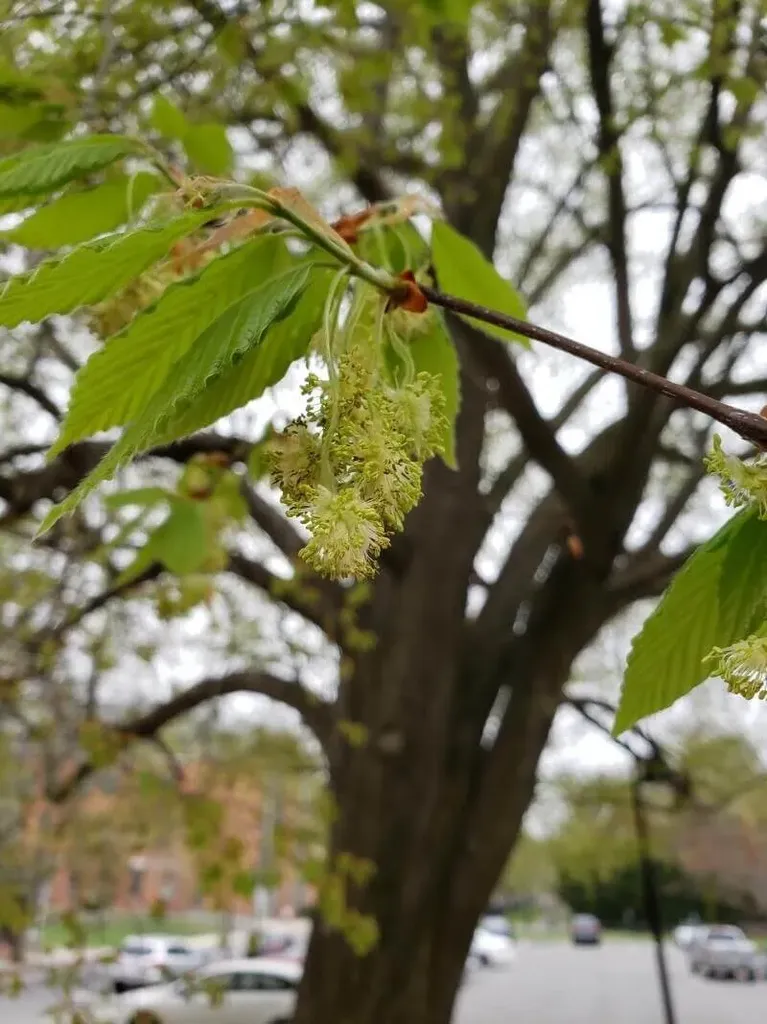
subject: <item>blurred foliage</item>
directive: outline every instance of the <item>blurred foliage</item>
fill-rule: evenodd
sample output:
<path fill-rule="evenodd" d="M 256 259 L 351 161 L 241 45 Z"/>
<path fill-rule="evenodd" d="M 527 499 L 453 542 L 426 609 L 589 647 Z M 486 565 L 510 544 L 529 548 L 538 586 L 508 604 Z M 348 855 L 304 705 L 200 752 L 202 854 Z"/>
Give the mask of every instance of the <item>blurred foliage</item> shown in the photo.
<path fill-rule="evenodd" d="M 670 926 L 693 912 L 707 918 L 731 914 L 754 918 L 767 916 L 767 889 L 761 881 L 767 864 L 767 831 L 764 813 L 767 772 L 755 747 L 741 734 L 692 731 L 674 743 L 673 763 L 690 781 L 690 794 L 681 801 L 662 784 L 643 784 L 641 791 L 666 922 Z M 607 924 L 620 927 L 644 926 L 637 841 L 630 779 L 621 773 L 562 777 L 554 783 L 561 805 L 562 820 L 544 839 L 527 838 L 518 846 L 505 878 L 514 892 L 522 895 L 557 892 L 574 911 L 594 912 Z"/>

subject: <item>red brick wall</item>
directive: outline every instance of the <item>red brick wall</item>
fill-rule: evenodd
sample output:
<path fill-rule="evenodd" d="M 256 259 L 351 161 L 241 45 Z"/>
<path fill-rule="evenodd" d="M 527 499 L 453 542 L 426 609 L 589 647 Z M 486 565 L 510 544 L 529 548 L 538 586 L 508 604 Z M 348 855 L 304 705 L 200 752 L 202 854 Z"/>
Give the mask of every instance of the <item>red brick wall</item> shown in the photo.
<path fill-rule="evenodd" d="M 118 873 L 117 896 L 111 909 L 144 916 L 161 900 L 168 915 L 213 907 L 211 899 L 202 897 L 199 875 L 194 855 L 186 846 L 183 832 L 179 828 L 179 834 L 171 836 L 157 848 L 126 853 Z M 220 798 L 224 811 L 220 838 L 223 847 L 228 836 L 236 837 L 245 844 L 243 867 L 257 870 L 261 843 L 260 825 L 262 794 L 257 780 L 241 778 L 230 784 Z M 49 909 L 53 914 L 76 908 L 77 896 L 71 881 L 71 863 L 64 844 L 57 855 L 58 866 L 50 881 Z M 121 798 L 119 793 L 108 793 L 95 786 L 80 797 L 72 819 L 76 823 L 78 814 L 97 813 L 102 816 L 109 811 L 110 803 Z M 305 899 L 304 887 L 297 884 L 296 871 L 287 864 L 282 868 L 282 879 L 276 898 L 277 910 L 289 908 Z M 205 792 L 208 787 L 203 765 L 187 765 L 184 770 L 183 789 L 189 792 Z M 44 815 L 55 817 L 59 812 L 40 801 L 30 816 L 30 835 L 37 833 Z M 248 915 L 253 910 L 251 898 L 235 894 L 227 897 L 227 911 Z M 140 871 L 140 885 L 136 885 L 136 875 Z"/>

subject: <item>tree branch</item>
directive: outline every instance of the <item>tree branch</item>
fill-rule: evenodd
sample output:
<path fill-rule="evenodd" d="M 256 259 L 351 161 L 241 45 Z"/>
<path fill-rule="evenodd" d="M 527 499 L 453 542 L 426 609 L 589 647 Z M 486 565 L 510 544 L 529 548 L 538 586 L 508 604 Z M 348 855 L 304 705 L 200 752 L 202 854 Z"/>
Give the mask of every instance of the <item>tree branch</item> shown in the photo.
<path fill-rule="evenodd" d="M 490 488 L 487 501 L 488 510 L 494 515 L 500 507 L 503 501 L 523 473 L 530 460 L 528 453 L 524 450 L 511 458 Z M 569 421 L 595 387 L 604 378 L 604 372 L 598 369 L 589 374 L 585 379 L 571 394 L 563 404 L 559 412 L 544 422 L 552 432 L 557 431 Z"/>
<path fill-rule="evenodd" d="M 670 398 L 677 404 L 689 407 L 701 412 L 761 447 L 767 447 L 767 419 L 752 413 L 745 412 L 627 361 L 592 348 L 558 333 L 450 295 L 446 295 L 428 286 L 422 285 L 421 290 L 429 302 L 455 313 L 468 316 L 486 323 L 506 329 L 582 359 L 611 373 L 616 374 L 649 390 Z"/>
<path fill-rule="evenodd" d="M 497 400 L 500 406 L 506 410 L 517 426 L 524 444 L 531 457 L 551 476 L 555 486 L 577 520 L 581 518 L 592 497 L 587 483 L 578 471 L 574 461 L 561 447 L 551 426 L 540 413 L 508 350 L 502 343 L 478 330 L 473 328 L 461 331 L 467 338 L 470 350 L 481 365 L 486 376 L 498 382 Z"/>
<path fill-rule="evenodd" d="M 239 578 L 261 590 L 273 600 L 282 604 L 322 630 L 331 641 L 338 642 L 338 619 L 342 606 L 340 589 L 331 581 L 312 575 L 305 579 L 298 577 L 284 579 L 275 575 L 260 563 L 247 558 L 239 552 L 231 552 L 229 558 L 229 571 Z"/>
<path fill-rule="evenodd" d="M 548 249 L 552 230 L 564 213 L 571 213 L 570 205 L 573 199 L 573 193 L 578 193 L 582 188 L 589 172 L 593 169 L 593 163 L 582 163 L 571 183 L 563 190 L 550 213 L 546 224 L 535 237 L 525 253 L 524 257 L 516 271 L 514 279 L 517 286 L 527 298 L 529 290 L 527 286 L 529 277 L 536 263 Z"/>
<path fill-rule="evenodd" d="M 723 397 L 730 396 L 734 397 L 748 395 L 763 395 L 767 394 L 767 377 L 753 379 L 748 381 L 734 381 L 726 380 L 715 383 L 708 390 L 715 395 Z"/>
<path fill-rule="evenodd" d="M 725 126 L 720 123 L 720 91 L 729 75 L 739 27 L 739 0 L 725 0 L 716 5 L 710 37 L 709 61 L 719 69 L 711 77 L 710 99 L 691 153 L 689 174 L 678 195 L 676 218 L 668 251 L 658 313 L 658 336 L 664 343 L 655 345 L 648 353 L 655 371 L 665 373 L 679 349 L 675 328 L 683 313 L 683 303 L 693 280 L 700 275 L 710 286 L 709 259 L 725 197 L 740 168 L 738 145 L 725 141 L 727 128 L 738 137 L 747 125 L 754 98 L 743 98 L 738 101 L 729 125 Z M 707 145 L 713 148 L 718 158 L 691 242 L 682 253 L 678 249 L 685 217 L 690 208 L 690 194 L 698 181 L 702 155 Z M 758 80 L 759 34 L 754 25 L 750 54 L 744 77 Z"/>
<path fill-rule="evenodd" d="M 702 459 L 698 458 L 694 469 L 672 497 L 643 548 L 649 552 L 658 550 L 683 511 L 696 492 L 705 474 Z"/>
<path fill-rule="evenodd" d="M 273 542 L 282 553 L 292 560 L 296 556 L 306 543 L 299 532 L 290 522 L 280 510 L 276 508 L 256 491 L 247 481 L 243 481 L 242 488 L 242 494 L 248 506 L 249 514 L 253 520 Z"/>
<path fill-rule="evenodd" d="M 525 39 L 520 51 L 512 55 L 496 80 L 496 86 L 504 92 L 484 132 L 469 142 L 468 182 L 465 168 L 460 169 L 456 187 L 457 202 L 445 204 L 451 213 L 450 219 L 470 236 L 489 258 L 494 248 L 499 215 L 534 102 L 540 91 L 541 79 L 548 63 L 552 37 L 552 4 L 535 2 L 529 6 L 530 13 L 525 28 Z M 482 202 L 476 202 L 478 192 L 482 197 Z M 472 149 L 477 155 L 471 158 Z"/>
<path fill-rule="evenodd" d="M 235 693 L 251 693 L 266 696 L 296 710 L 304 722 L 322 743 L 327 742 L 331 727 L 331 705 L 314 695 L 300 684 L 264 672 L 242 671 L 202 680 L 155 708 L 110 728 L 127 742 L 139 740 L 152 740 L 164 727 L 208 701 Z M 89 760 L 81 763 L 48 794 L 52 802 L 64 802 L 96 770 L 96 766 Z"/>
<path fill-rule="evenodd" d="M 618 601 L 618 611 L 639 600 L 659 596 L 665 589 L 671 579 L 697 549 L 698 545 L 692 545 L 676 553 L 667 556 L 659 552 L 630 562 L 628 566 L 613 573 L 607 584 L 607 589 Z"/>
<path fill-rule="evenodd" d="M 61 420 L 61 411 L 42 389 L 24 377 L 4 373 L 0 373 L 0 385 L 4 385 L 10 389 L 24 394 L 33 400 L 56 420 Z"/>
<path fill-rule="evenodd" d="M 299 129 L 315 137 L 334 159 L 339 159 L 348 154 L 343 136 L 321 118 L 308 103 L 293 95 L 285 95 L 297 118 Z M 351 179 L 363 197 L 371 204 L 392 198 L 376 167 L 357 167 L 351 174 Z M 279 67 L 266 71 L 261 60 L 262 55 L 246 35 L 244 41 L 245 51 L 254 69 L 264 80 L 280 88 L 284 94 L 292 91 L 290 81 L 280 78 Z M 225 29 L 230 17 L 212 0 L 191 0 L 191 4 L 201 18 L 217 33 Z"/>
<path fill-rule="evenodd" d="M 70 446 L 51 462 L 42 466 L 13 475 L 0 476 L 0 498 L 9 506 L 1 520 L 6 524 L 29 513 L 39 500 L 56 500 L 58 494 L 73 490 L 108 452 L 111 446 L 109 442 L 83 441 Z M 246 457 L 250 444 L 237 437 L 230 437 L 211 432 L 205 432 L 149 450 L 140 456 L 141 460 L 156 457 L 164 457 L 183 464 L 196 454 L 219 452 L 227 453 L 234 462 Z"/>
<path fill-rule="evenodd" d="M 154 562 L 139 575 L 124 584 L 108 587 L 90 600 L 86 604 L 70 613 L 49 635 L 57 636 L 79 624 L 89 615 L 105 606 L 117 597 L 122 597 L 136 589 L 144 583 L 157 579 L 165 569 L 160 563 Z"/>
<path fill-rule="evenodd" d="M 565 696 L 564 703 L 574 709 L 587 721 L 606 735 L 617 745 L 621 747 L 634 758 L 638 757 L 637 753 L 625 738 L 613 736 L 612 725 L 605 724 L 594 713 L 595 709 L 601 711 L 615 719 L 616 707 L 610 702 L 600 698 L 583 698 L 571 696 Z M 639 726 L 635 725 L 629 730 L 629 734 L 634 734 L 650 748 L 652 758 L 656 760 L 662 758 L 662 752 L 658 743 Z"/>
<path fill-rule="evenodd" d="M 48 450 L 49 444 L 31 444 L 20 444 L 12 446 L 0 452 L 0 464 L 9 463 L 20 457 L 42 454 Z"/>
<path fill-rule="evenodd" d="M 591 83 L 599 115 L 598 146 L 602 168 L 607 176 L 608 188 L 608 248 L 615 278 L 618 341 L 623 358 L 629 359 L 634 356 L 633 325 L 630 301 L 631 293 L 626 238 L 628 214 L 623 184 L 623 165 L 618 133 L 615 127 L 615 113 L 610 84 L 610 78 L 613 50 L 606 40 L 602 12 L 601 0 L 589 0 L 586 18 Z"/>

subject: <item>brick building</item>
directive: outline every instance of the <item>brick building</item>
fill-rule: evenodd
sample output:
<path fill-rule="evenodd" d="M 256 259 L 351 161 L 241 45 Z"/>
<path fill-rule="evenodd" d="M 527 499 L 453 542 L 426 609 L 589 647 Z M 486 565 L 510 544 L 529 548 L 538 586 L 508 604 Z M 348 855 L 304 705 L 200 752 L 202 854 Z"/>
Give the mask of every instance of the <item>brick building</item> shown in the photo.
<path fill-rule="evenodd" d="M 53 858 L 54 868 L 45 887 L 44 901 L 48 914 L 91 907 L 145 916 L 160 904 L 169 916 L 209 909 L 245 915 L 253 913 L 256 886 L 260 888 L 260 911 L 272 914 L 295 912 L 312 901 L 312 889 L 302 881 L 294 865 L 302 849 L 286 850 L 284 835 L 299 815 L 293 786 L 289 799 L 279 781 L 265 780 L 241 774 L 234 778 L 221 777 L 205 763 L 185 764 L 181 779 L 157 786 L 162 799 L 136 798 L 135 776 L 112 769 L 101 773 L 65 808 L 53 808 L 40 801 L 30 817 L 31 831 L 39 836 L 45 827 L 56 837 Z M 206 833 L 200 842 L 198 823 L 188 815 L 191 807 L 202 821 L 207 814 Z M 157 821 L 145 829 L 139 819 L 142 813 Z M 249 891 L 248 876 L 252 877 L 254 891 Z M 262 876 L 269 872 L 268 887 Z"/>

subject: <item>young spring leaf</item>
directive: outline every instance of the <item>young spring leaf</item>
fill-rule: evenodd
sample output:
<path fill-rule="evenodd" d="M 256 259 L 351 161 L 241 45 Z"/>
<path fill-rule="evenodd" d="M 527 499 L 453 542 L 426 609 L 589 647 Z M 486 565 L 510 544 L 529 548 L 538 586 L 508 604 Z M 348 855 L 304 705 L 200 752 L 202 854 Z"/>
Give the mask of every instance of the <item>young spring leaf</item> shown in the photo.
<path fill-rule="evenodd" d="M 156 174 L 141 172 L 133 176 L 121 175 L 95 188 L 64 195 L 38 210 L 16 227 L 4 233 L 3 237 L 10 242 L 30 248 L 55 250 L 63 247 L 76 245 L 117 229 L 135 216 L 141 209 L 148 198 L 163 188 L 163 182 Z"/>
<path fill-rule="evenodd" d="M 95 303 L 118 291 L 163 257 L 175 242 L 199 228 L 212 215 L 207 211 L 187 213 L 161 226 L 147 227 L 133 232 L 109 236 L 80 246 L 66 255 L 43 262 L 31 273 L 10 278 L 0 294 L 0 325 L 11 328 L 25 321 L 37 322 L 52 314 L 64 314 Z"/>
<path fill-rule="evenodd" d="M 135 419 L 146 406 L 176 360 L 181 359 L 201 334 L 235 302 L 254 290 L 274 273 L 276 262 L 284 258 L 284 244 L 275 237 L 256 238 L 214 261 L 197 274 L 168 287 L 157 302 L 143 311 L 123 330 L 110 339 L 102 349 L 94 353 L 76 377 L 67 416 L 51 451 L 53 455 L 76 441 Z"/>
<path fill-rule="evenodd" d="M 333 272 L 326 269 L 314 269 L 305 292 L 300 296 L 292 313 L 289 317 L 272 326 L 259 346 L 246 354 L 240 363 L 233 366 L 207 387 L 203 393 L 169 423 L 168 428 L 173 437 L 190 434 L 258 398 L 269 388 L 281 380 L 292 363 L 306 355 L 313 336 L 321 325 L 325 301 Z"/>
<path fill-rule="evenodd" d="M 234 160 L 234 154 L 224 126 L 212 123 L 190 126 L 182 137 L 182 143 L 189 159 L 199 170 L 207 174 L 221 176 L 226 174 L 231 170 Z"/>
<path fill-rule="evenodd" d="M 362 258 L 374 265 L 381 265 L 394 274 L 399 274 L 406 270 L 416 270 L 428 266 L 431 258 L 429 248 L 413 224 L 406 222 L 401 224 L 368 228 L 360 233 L 356 248 Z"/>
<path fill-rule="evenodd" d="M 246 353 L 259 345 L 270 326 L 290 313 L 307 284 L 310 268 L 307 263 L 301 263 L 290 270 L 271 279 L 239 302 L 229 308 L 202 333 L 188 351 L 171 366 L 167 375 L 147 404 L 130 423 L 119 440 L 102 461 L 64 502 L 51 510 L 41 527 L 41 533 L 46 531 L 64 514 L 73 510 L 97 484 L 109 478 L 135 454 L 151 446 L 158 438 L 166 436 L 168 423 L 230 367 L 240 362 Z"/>
<path fill-rule="evenodd" d="M 440 28 L 449 30 L 453 27 L 466 31 L 474 4 L 477 0 L 423 0 L 424 15 L 428 19 L 433 19 Z"/>
<path fill-rule="evenodd" d="M 767 589 L 763 569 L 767 561 L 767 525 L 759 520 L 752 510 L 744 510 L 735 516 L 709 541 L 701 546 L 679 572 L 632 643 L 613 731 L 618 735 L 646 716 L 666 708 L 706 679 L 709 674 L 705 661 L 714 646 L 724 647 L 745 636 L 764 618 Z"/>
<path fill-rule="evenodd" d="M 0 218 L 8 214 L 23 212 L 34 206 L 37 201 L 35 197 L 21 196 L 15 196 L 4 198 L 0 197 Z"/>
<path fill-rule="evenodd" d="M 729 628 L 732 632 L 751 631 L 764 614 L 767 597 L 767 575 L 764 570 L 767 557 L 767 522 L 760 518 L 757 507 L 750 506 L 743 510 L 743 523 L 733 534 L 727 544 L 719 584 L 719 600 Z"/>
<path fill-rule="evenodd" d="M 41 195 L 52 192 L 69 182 L 106 167 L 125 157 L 147 156 L 147 149 L 141 141 L 117 135 L 93 135 L 88 137 L 72 139 L 62 142 L 28 148 L 0 162 L 0 198 L 22 195 Z"/>
<path fill-rule="evenodd" d="M 230 19 L 214 39 L 218 51 L 227 62 L 236 66 L 242 63 L 247 53 L 248 39 L 247 31 L 239 21 Z"/>
<path fill-rule="evenodd" d="M 68 124 L 64 117 L 66 108 L 49 104 L 31 102 L 27 99 L 19 105 L 0 102 L 0 140 L 11 140 L 15 143 L 22 142 L 52 142 L 67 130 Z"/>
<path fill-rule="evenodd" d="M 432 245 L 433 259 L 439 286 L 446 293 L 524 320 L 527 314 L 526 305 L 517 291 L 498 272 L 474 244 L 445 222 L 438 221 L 433 224 Z M 469 317 L 463 318 L 473 326 L 505 342 L 514 341 L 530 348 L 528 339 L 501 328 L 482 323 Z"/>
<path fill-rule="evenodd" d="M 124 491 L 119 491 L 104 498 L 104 504 L 110 508 L 121 508 L 133 506 L 148 508 L 162 502 L 170 501 L 173 497 L 172 492 L 160 487 L 153 487 L 136 488 Z"/>
<path fill-rule="evenodd" d="M 414 334 L 408 344 L 410 353 L 414 361 L 416 372 L 427 372 L 439 379 L 444 399 L 444 411 L 447 421 L 443 443 L 444 449 L 443 461 L 451 468 L 457 468 L 455 429 L 456 420 L 460 405 L 460 386 L 458 357 L 453 343 L 446 330 L 441 316 L 435 314 L 433 327 L 427 332 Z"/>
<path fill-rule="evenodd" d="M 134 580 L 154 562 L 159 562 L 175 575 L 183 575 L 197 571 L 204 563 L 208 554 L 208 540 L 203 505 L 199 502 L 173 497 L 170 515 L 153 530 L 133 561 L 118 576 L 115 586 L 123 586 Z"/>
<path fill-rule="evenodd" d="M 152 126 L 163 136 L 169 139 L 182 139 L 190 126 L 183 112 L 163 95 L 159 94 L 154 98 L 150 119 Z"/>

